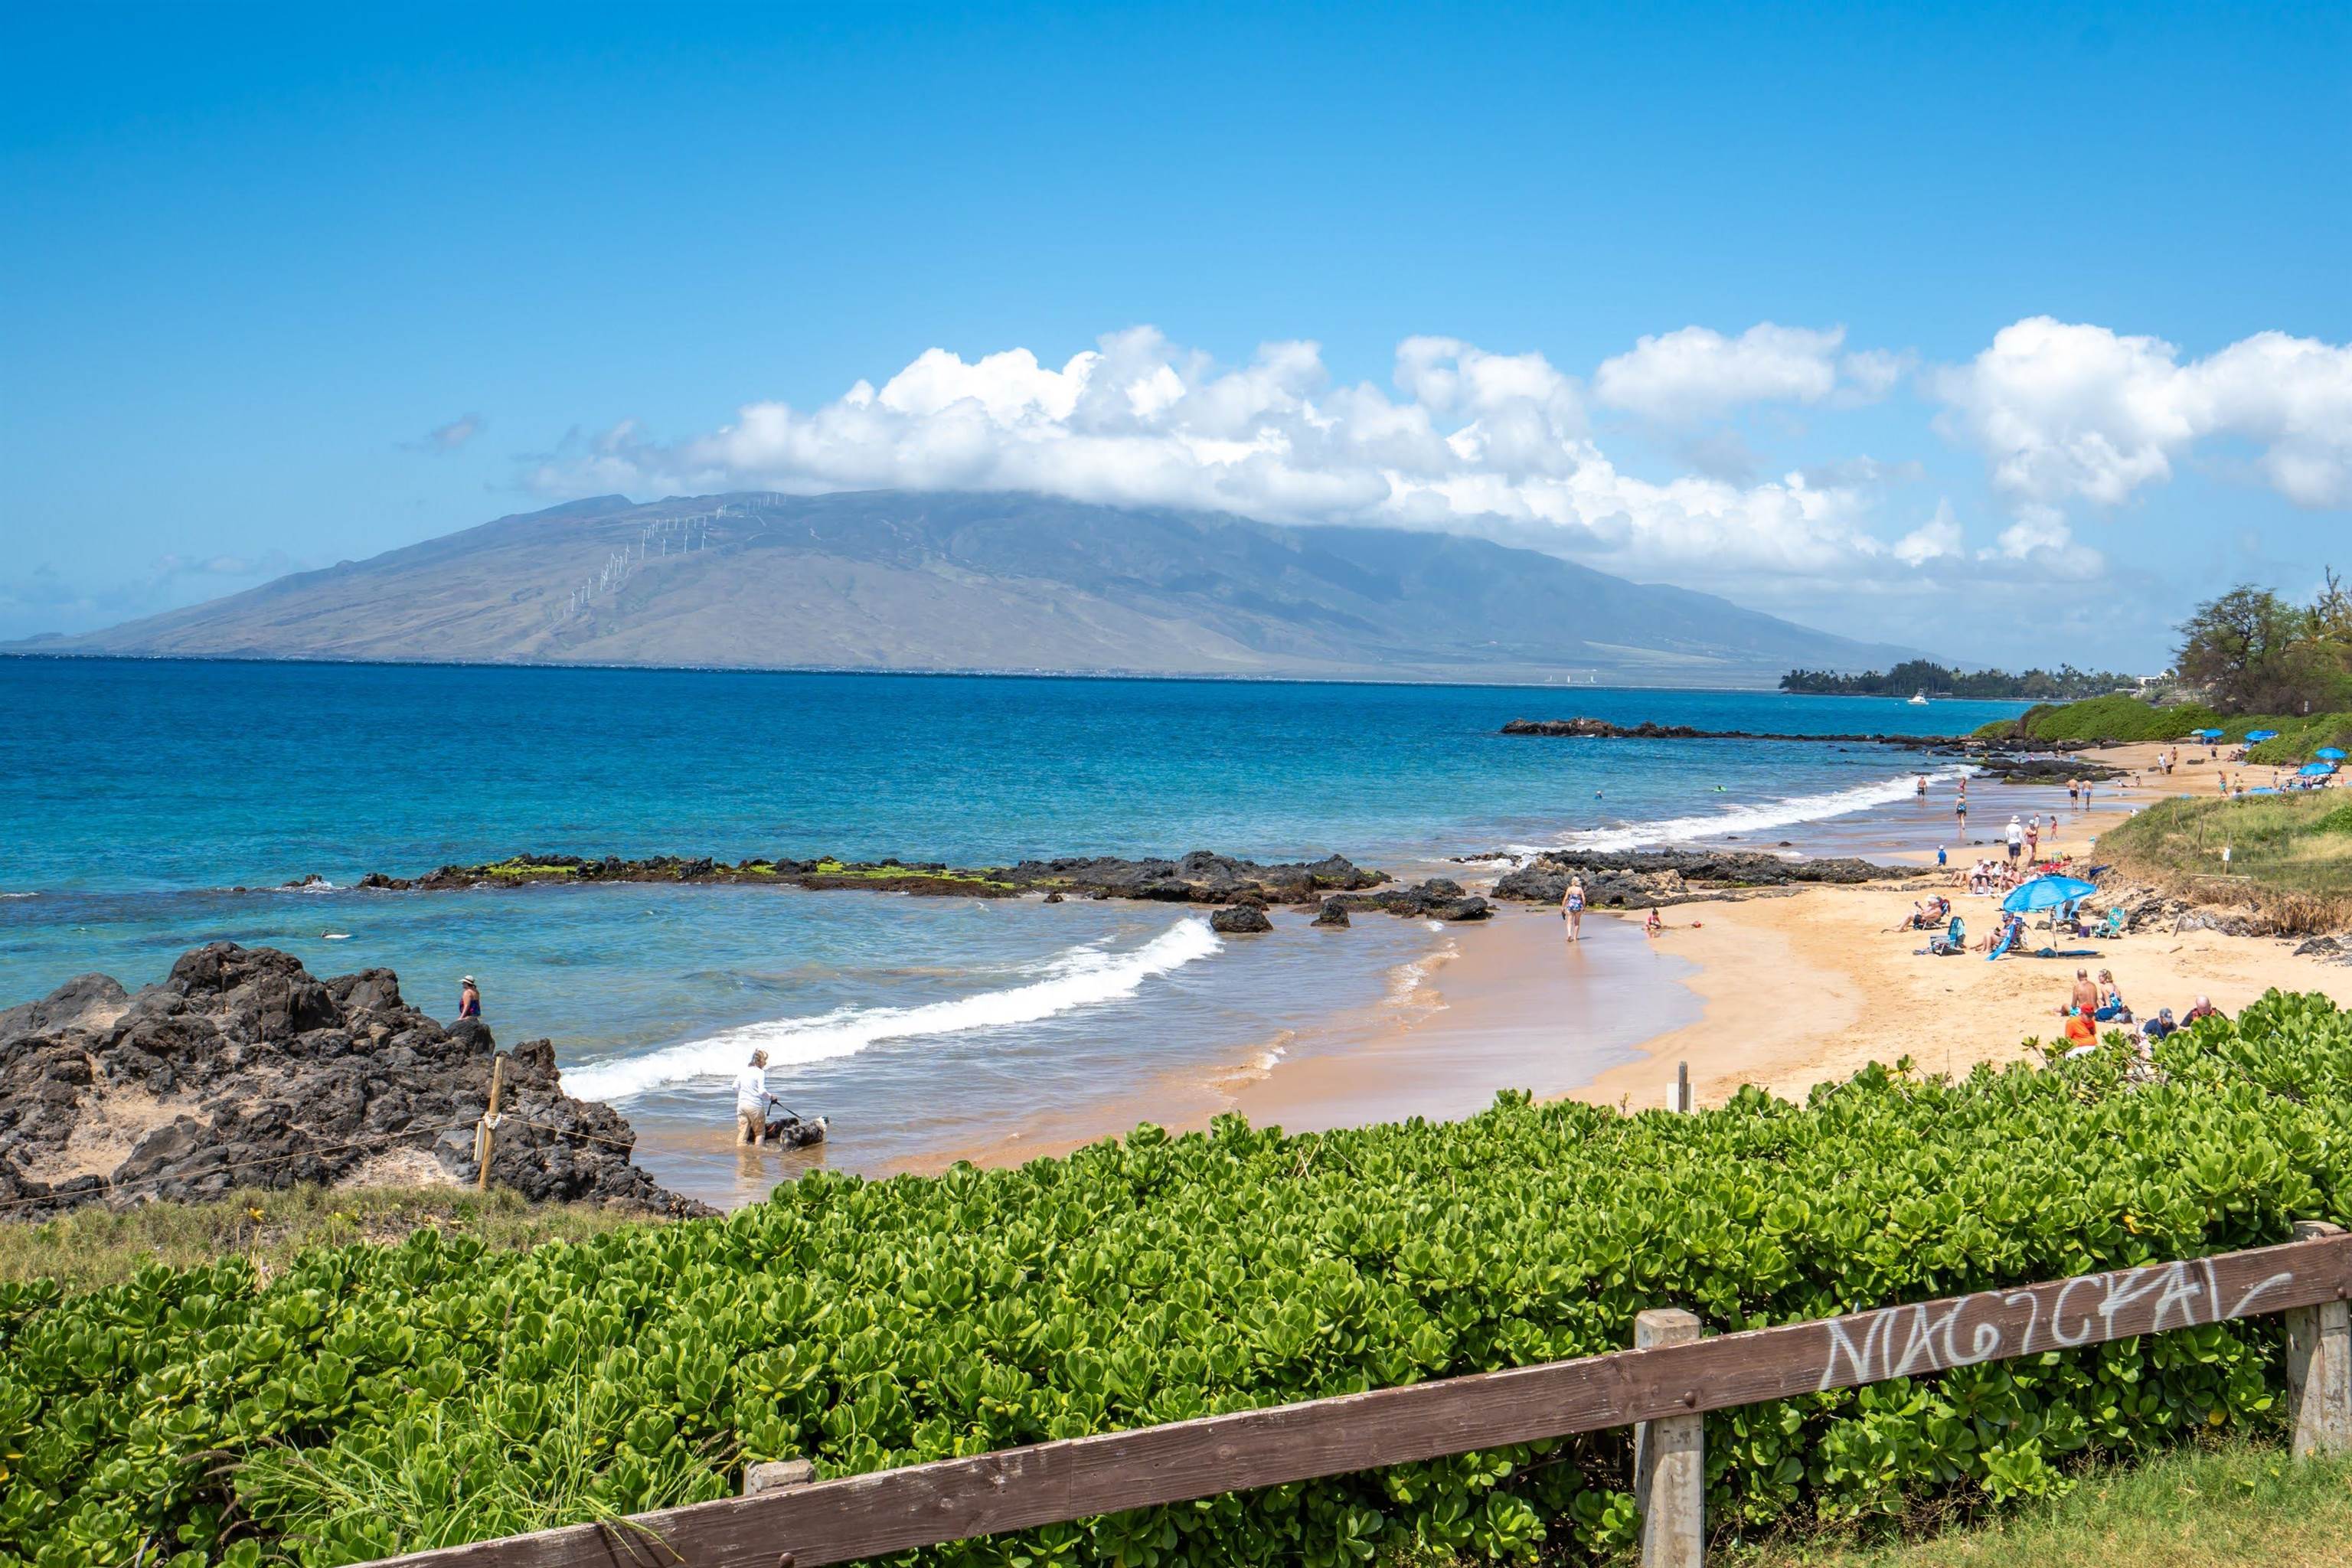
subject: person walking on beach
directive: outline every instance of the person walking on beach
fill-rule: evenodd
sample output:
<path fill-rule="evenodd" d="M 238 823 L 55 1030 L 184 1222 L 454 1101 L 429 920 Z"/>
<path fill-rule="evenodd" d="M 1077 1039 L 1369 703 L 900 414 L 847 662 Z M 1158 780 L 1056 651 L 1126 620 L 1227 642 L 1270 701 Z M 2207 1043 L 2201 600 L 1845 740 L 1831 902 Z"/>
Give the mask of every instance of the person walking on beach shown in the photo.
<path fill-rule="evenodd" d="M 2019 816 L 2014 813 L 2005 830 L 2006 852 L 2009 864 L 2014 869 L 2024 848 L 2025 830 Z"/>
<path fill-rule="evenodd" d="M 1580 876 L 1572 874 L 1563 894 L 1561 910 L 1567 928 L 1567 941 L 1580 942 L 1580 921 L 1585 903 L 1585 889 Z"/>
<path fill-rule="evenodd" d="M 469 974 L 462 976 L 458 1015 L 459 1019 L 480 1019 L 482 1011 L 480 994 L 475 977 Z"/>
<path fill-rule="evenodd" d="M 2039 813 L 2034 817 L 2028 820 L 2024 832 L 2026 858 L 2030 865 L 2038 859 L 2041 833 Z"/>
<path fill-rule="evenodd" d="M 764 1049 L 755 1049 L 750 1057 L 748 1065 L 736 1075 L 736 1095 L 737 1142 L 739 1146 L 759 1144 L 765 1136 L 767 1107 L 771 1099 L 765 1085 L 765 1072 L 768 1058 Z"/>

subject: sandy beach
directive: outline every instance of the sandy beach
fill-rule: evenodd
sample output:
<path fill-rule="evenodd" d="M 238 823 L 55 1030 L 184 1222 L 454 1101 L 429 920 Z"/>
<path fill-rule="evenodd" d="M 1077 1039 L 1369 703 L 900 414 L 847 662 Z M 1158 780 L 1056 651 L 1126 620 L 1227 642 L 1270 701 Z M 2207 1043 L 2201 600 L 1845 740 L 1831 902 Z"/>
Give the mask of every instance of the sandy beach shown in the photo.
<path fill-rule="evenodd" d="M 2173 775 L 2155 773 L 2155 744 L 2092 754 L 2142 776 L 2138 786 L 2103 782 L 2081 807 L 2060 787 L 1978 782 L 1967 837 L 1955 831 L 1948 785 L 1930 797 L 1813 826 L 1797 853 L 1853 855 L 1921 868 L 1914 881 L 1776 889 L 1677 905 L 1663 911 L 1664 932 L 1648 938 L 1640 913 L 1590 913 L 1581 943 L 1569 943 L 1555 909 L 1503 903 L 1487 921 L 1431 928 L 1427 949 L 1392 972 L 1387 997 L 1298 1029 L 1278 1030 L 1215 1069 L 1161 1073 L 1031 1117 L 982 1142 L 935 1149 L 896 1168 L 931 1172 L 961 1160 L 995 1166 L 1062 1152 L 1150 1121 L 1183 1132 L 1234 1111 L 1255 1123 L 1306 1131 L 1417 1116 L 1445 1120 L 1475 1113 L 1506 1088 L 1645 1110 L 1664 1105 L 1678 1064 L 1687 1064 L 1698 1103 L 1719 1103 L 1747 1083 L 1791 1099 L 1873 1062 L 1911 1058 L 1916 1071 L 1963 1074 L 1978 1064 L 2039 1059 L 2022 1042 L 2056 1039 L 2075 966 L 2109 971 L 2137 1016 L 2185 1011 L 2200 994 L 2232 1013 L 2273 988 L 2320 992 L 2352 1005 L 2352 968 L 2294 955 L 2292 942 L 2200 931 L 2070 943 L 2096 956 L 2061 960 L 1926 956 L 1926 934 L 1892 929 L 1930 891 L 1947 892 L 1976 937 L 1995 924 L 1999 900 L 1958 893 L 1932 862 L 1943 844 L 1955 868 L 1997 855 L 2000 833 L 2014 811 L 2058 817 L 2042 850 L 2094 861 L 2099 831 L 2163 795 L 2213 793 L 2221 766 L 2205 748 L 2184 747 Z M 777 1177 L 825 1160 L 822 1150 L 787 1156 L 731 1151 L 721 1135 L 668 1132 L 657 1140 L 709 1167 L 711 1196 L 754 1196 Z M 1431 865 L 1475 887 L 1489 886 L 1496 868 Z M 1306 935 L 1304 911 L 1276 911 L 1283 934 Z"/>
<path fill-rule="evenodd" d="M 1889 1063 L 1909 1055 L 1919 1070 L 1963 1073 L 1978 1063 L 2032 1059 L 2021 1042 L 2056 1039 L 2075 966 L 2111 971 L 2120 993 L 2142 1019 L 2168 1005 L 2179 1016 L 2200 994 L 2231 1014 L 2272 989 L 2324 993 L 2340 1005 L 2352 1005 L 2352 967 L 2294 955 L 2293 942 L 2209 932 L 2140 931 L 2114 941 L 2070 942 L 2098 956 L 2075 960 L 1927 958 L 1923 933 L 1888 931 L 1931 886 L 1926 866 L 1916 889 L 1813 887 L 1774 897 L 1685 905 L 1665 911 L 1668 931 L 1657 942 L 1698 965 L 1690 985 L 1706 1003 L 1705 1018 L 1649 1041 L 1643 1059 L 1612 1068 L 1574 1091 L 1577 1098 L 1643 1107 L 1663 1103 L 1677 1062 L 1687 1062 L 1699 1103 L 1719 1102 L 1746 1082 L 1793 1098 L 1874 1060 Z M 2147 743 L 2088 752 L 2085 757 L 2139 773 L 2137 787 L 2119 781 L 2095 786 L 2094 802 L 2127 810 L 2168 795 L 2218 793 L 2217 775 L 2238 771 L 2206 747 Z M 2090 858 L 2102 817 L 2068 808 L 2063 789 L 2038 790 L 2059 819 L 2058 849 Z M 1973 933 L 1981 934 L 1996 917 L 1998 899 L 1950 895 Z M 2158 752 L 2177 748 L 2181 761 L 2169 776 L 2155 771 Z M 2007 813 L 1986 813 L 1985 826 L 2005 826 Z M 1881 858 L 1933 860 L 1916 849 Z"/>

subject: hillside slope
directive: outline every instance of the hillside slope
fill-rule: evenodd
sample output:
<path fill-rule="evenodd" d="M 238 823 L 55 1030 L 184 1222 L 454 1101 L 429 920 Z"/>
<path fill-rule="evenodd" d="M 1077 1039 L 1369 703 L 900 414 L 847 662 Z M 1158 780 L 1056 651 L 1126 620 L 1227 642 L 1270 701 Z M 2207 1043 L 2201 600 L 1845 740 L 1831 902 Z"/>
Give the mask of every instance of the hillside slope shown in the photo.
<path fill-rule="evenodd" d="M 159 656 L 781 668 L 1029 670 L 1373 677 L 1411 679 L 1558 678 L 1732 685 L 1766 684 L 1791 666 L 1882 667 L 1905 650 L 1855 643 L 1681 589 L 1641 585 L 1540 553 L 1455 535 L 1368 528 L 1284 528 L 1221 516 L 1105 507 L 1024 495 L 866 492 L 809 497 L 734 494 L 637 504 L 612 496 L 499 519 L 472 529 L 100 632 L 16 644 L 16 651 Z"/>

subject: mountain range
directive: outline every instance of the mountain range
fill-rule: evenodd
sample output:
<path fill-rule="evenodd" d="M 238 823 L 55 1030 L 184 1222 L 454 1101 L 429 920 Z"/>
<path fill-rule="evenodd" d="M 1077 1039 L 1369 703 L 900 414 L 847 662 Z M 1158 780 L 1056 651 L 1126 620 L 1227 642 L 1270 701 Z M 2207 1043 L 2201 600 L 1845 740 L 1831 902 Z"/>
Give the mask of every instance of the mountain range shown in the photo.
<path fill-rule="evenodd" d="M 293 574 L 225 598 L 87 634 L 45 637 L 11 645 L 9 652 L 124 656 L 915 670 L 966 670 L 1764 686 L 1790 668 L 1883 668 L 1915 650 L 1857 643 L 1680 588 L 1633 583 L 1543 553 L 1460 535 L 1383 528 L 1272 525 L 1225 515 L 1094 505 L 1034 495 L 873 491 L 812 496 L 740 493 L 639 502 L 608 496 L 507 517 L 368 559 Z"/>

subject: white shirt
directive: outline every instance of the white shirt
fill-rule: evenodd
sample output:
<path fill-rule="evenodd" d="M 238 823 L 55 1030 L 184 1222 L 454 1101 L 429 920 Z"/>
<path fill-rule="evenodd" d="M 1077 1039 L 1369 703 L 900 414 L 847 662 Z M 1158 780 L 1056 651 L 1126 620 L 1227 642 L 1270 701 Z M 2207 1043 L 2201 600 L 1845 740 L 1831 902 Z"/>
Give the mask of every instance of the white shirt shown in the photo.
<path fill-rule="evenodd" d="M 748 1065 L 737 1074 L 735 1083 L 738 1112 L 764 1111 L 767 1097 L 764 1068 L 755 1065 Z"/>
<path fill-rule="evenodd" d="M 2007 832 L 2008 842 L 2012 845 L 2021 844 L 2024 837 L 2024 830 L 2019 823 L 2013 821 L 2008 826 Z"/>

